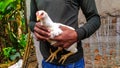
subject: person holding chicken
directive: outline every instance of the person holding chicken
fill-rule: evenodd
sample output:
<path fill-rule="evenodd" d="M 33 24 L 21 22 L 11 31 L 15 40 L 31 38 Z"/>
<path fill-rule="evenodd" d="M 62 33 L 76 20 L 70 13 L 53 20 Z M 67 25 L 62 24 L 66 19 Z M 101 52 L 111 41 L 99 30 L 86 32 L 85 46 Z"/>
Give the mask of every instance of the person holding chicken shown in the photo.
<path fill-rule="evenodd" d="M 101 23 L 100 21 L 100 17 L 98 13 L 96 8 L 95 1 L 93 0 L 53 0 L 31 0 L 31 5 L 30 21 L 29 25 L 32 32 L 33 32 L 36 37 L 39 42 L 40 40 L 40 52 L 41 52 L 44 59 L 43 59 L 42 63 L 42 67 L 45 68 L 49 68 L 47 67 L 54 68 L 83 68 L 85 67 L 83 51 L 81 40 L 82 40 L 89 37 L 99 28 Z M 51 39 L 51 33 L 52 32 L 50 28 L 48 28 L 48 26 L 43 25 L 44 22 L 49 24 L 49 20 L 43 20 L 47 18 L 41 18 L 40 22 L 39 20 L 38 22 L 38 17 L 43 15 L 43 13 L 37 16 L 37 12 L 41 10 L 44 10 L 49 16 L 53 22 L 57 24 L 59 23 L 64 24 L 59 26 L 62 32 Z M 78 13 L 80 9 L 81 8 L 86 18 L 87 22 L 83 26 L 79 28 L 78 25 Z M 68 49 L 72 46 L 73 46 L 74 43 L 78 43 L 76 45 L 77 51 L 73 53 L 71 52 L 69 52 L 73 49 L 71 47 L 71 50 L 66 50 Z M 50 43 L 50 41 L 55 41 L 55 43 L 53 44 Z M 51 56 L 53 54 L 56 56 Z M 74 29 L 71 29 L 72 27 Z M 69 28 L 70 26 L 71 28 Z M 63 56 L 64 54 L 64 58 Z M 67 55 L 67 59 L 66 57 Z M 56 30 L 57 32 L 57 29 Z"/>

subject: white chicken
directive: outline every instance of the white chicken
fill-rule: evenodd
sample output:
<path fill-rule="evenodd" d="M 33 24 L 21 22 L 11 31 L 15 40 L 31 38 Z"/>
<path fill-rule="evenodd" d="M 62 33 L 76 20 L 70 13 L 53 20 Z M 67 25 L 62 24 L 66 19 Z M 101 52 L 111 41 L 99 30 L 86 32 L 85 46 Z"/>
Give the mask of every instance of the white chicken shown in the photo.
<path fill-rule="evenodd" d="M 63 31 L 58 27 L 63 26 L 65 26 L 73 30 L 75 30 L 75 29 L 69 26 L 64 25 L 60 23 L 54 23 L 48 15 L 44 10 L 39 10 L 41 11 L 37 11 L 36 14 L 37 21 L 39 21 L 43 24 L 42 25 L 48 26 L 46 27 L 49 28 L 51 31 L 51 36 L 49 37 L 54 38 L 56 36 L 60 35 Z M 65 48 L 66 51 L 70 51 L 70 53 L 63 55 L 59 61 L 58 62 L 63 64 L 68 57 L 73 54 L 77 52 L 78 51 L 77 48 L 77 42 L 76 42 L 69 47 L 70 48 Z M 58 49 L 54 52 L 52 53 L 50 49 L 51 54 L 46 61 L 50 61 L 51 63 L 56 57 L 57 59 L 57 53 L 63 49 L 62 47 L 58 47 Z M 54 44 L 57 42 L 55 41 L 48 40 L 49 44 L 50 42 L 52 46 Z"/>

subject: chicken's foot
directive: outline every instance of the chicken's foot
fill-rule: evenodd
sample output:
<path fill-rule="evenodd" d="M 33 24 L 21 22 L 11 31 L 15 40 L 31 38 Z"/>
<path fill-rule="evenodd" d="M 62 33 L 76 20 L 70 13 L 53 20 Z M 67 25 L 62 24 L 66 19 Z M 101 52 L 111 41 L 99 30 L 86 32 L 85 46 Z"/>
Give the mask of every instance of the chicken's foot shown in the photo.
<path fill-rule="evenodd" d="M 51 62 L 55 59 L 57 59 L 57 53 L 63 49 L 64 48 L 58 47 L 58 49 L 54 52 L 53 53 L 50 48 L 50 52 L 52 54 L 50 55 L 46 61 L 46 62 L 50 61 Z"/>

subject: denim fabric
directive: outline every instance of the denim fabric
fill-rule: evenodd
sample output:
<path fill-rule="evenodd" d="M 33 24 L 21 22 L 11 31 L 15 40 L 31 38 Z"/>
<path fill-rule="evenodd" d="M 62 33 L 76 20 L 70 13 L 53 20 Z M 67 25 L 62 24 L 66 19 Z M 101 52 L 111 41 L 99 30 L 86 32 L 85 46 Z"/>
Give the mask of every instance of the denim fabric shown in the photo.
<path fill-rule="evenodd" d="M 78 61 L 74 63 L 67 65 L 59 65 L 51 64 L 47 62 L 46 63 L 44 59 L 42 62 L 42 68 L 84 68 L 85 66 L 84 59 L 83 58 Z"/>

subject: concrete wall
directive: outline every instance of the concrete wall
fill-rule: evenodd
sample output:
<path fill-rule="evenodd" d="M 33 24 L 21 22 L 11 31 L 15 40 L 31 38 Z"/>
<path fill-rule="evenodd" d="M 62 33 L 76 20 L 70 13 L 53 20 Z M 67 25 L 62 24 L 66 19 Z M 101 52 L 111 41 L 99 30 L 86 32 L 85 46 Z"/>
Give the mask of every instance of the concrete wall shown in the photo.
<path fill-rule="evenodd" d="M 120 0 L 95 0 L 96 2 L 97 7 L 100 14 L 106 12 L 110 12 L 111 13 L 117 10 L 120 10 Z"/>
<path fill-rule="evenodd" d="M 99 13 L 100 15 L 101 16 L 106 16 L 106 14 L 115 15 L 120 15 L 120 0 L 94 0 L 96 1 L 96 5 Z M 79 23 L 82 23 L 86 22 L 83 14 L 82 15 L 82 11 L 80 11 L 78 18 L 79 16 L 79 21 L 78 19 Z"/>

